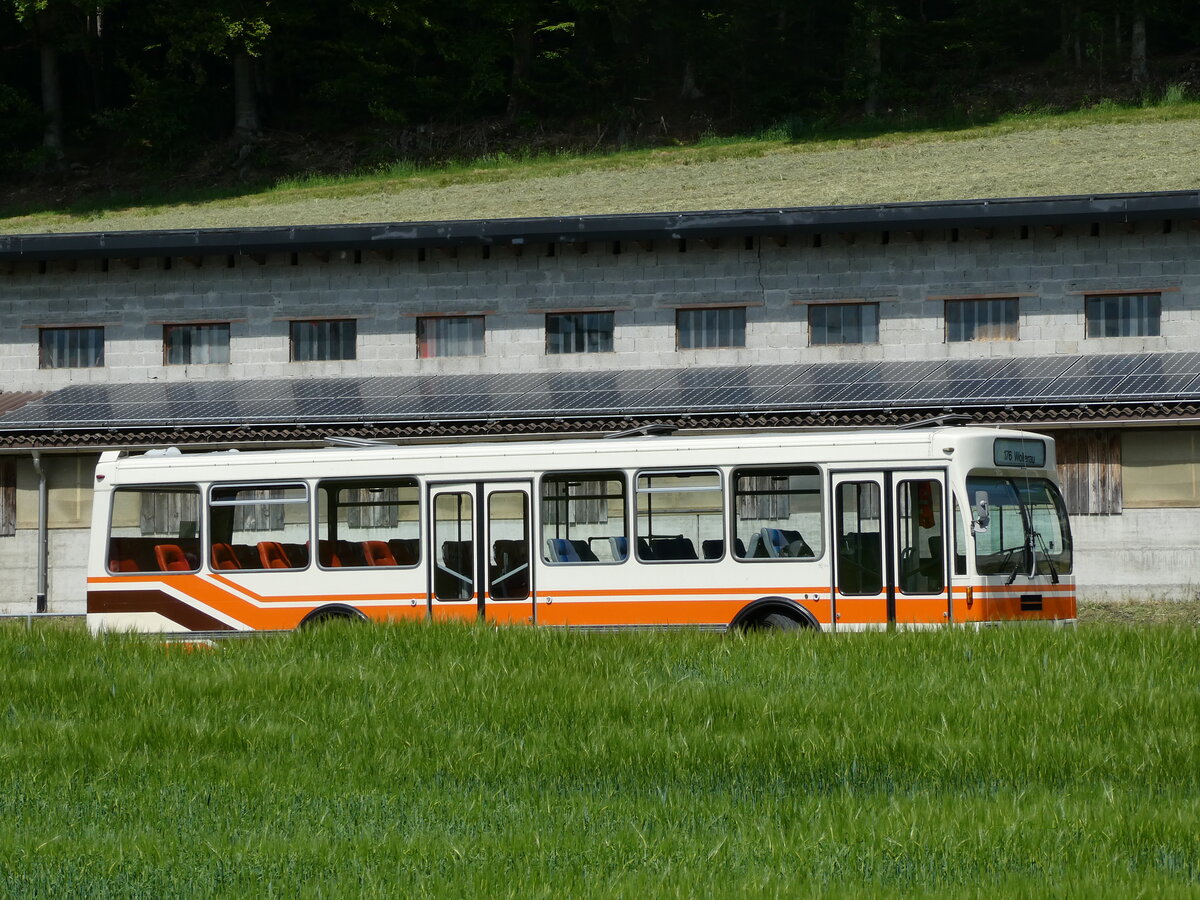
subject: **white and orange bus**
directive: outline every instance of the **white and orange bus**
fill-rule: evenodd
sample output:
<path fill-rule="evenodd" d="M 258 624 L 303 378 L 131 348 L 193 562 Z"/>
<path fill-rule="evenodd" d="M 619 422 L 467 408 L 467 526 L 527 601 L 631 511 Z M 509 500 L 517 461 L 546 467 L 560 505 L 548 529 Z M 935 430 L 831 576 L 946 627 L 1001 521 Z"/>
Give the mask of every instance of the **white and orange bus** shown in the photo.
<path fill-rule="evenodd" d="M 643 436 L 597 439 L 397 446 L 384 444 L 267 451 L 105 453 L 98 466 L 88 576 L 88 622 L 93 631 L 212 632 L 289 629 L 328 618 L 465 620 L 577 627 L 812 628 L 830 630 L 1023 620 L 1074 621 L 1076 609 L 1069 524 L 1054 476 L 1054 441 L 1031 433 L 975 427 L 940 427 L 910 430 Z"/>

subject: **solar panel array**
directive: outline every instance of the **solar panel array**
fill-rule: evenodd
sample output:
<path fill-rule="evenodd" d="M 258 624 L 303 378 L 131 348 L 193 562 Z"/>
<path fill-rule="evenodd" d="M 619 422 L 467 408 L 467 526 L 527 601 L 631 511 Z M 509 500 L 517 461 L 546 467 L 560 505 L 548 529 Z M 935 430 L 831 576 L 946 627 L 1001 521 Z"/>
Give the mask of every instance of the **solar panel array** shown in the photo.
<path fill-rule="evenodd" d="M 910 408 L 959 408 L 1078 403 L 1182 400 L 1200 397 L 1200 353 L 1143 353 L 1035 358 L 861 362 L 670 369 L 376 377 L 90 385 L 64 388 L 0 417 L 0 431 L 206 425 L 319 424 L 697 414 Z"/>

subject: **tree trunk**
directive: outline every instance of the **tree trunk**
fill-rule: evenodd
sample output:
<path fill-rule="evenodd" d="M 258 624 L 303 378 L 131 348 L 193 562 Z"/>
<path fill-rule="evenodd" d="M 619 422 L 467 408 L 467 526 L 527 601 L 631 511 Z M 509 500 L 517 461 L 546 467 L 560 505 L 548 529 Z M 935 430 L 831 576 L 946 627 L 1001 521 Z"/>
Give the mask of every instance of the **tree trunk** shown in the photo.
<path fill-rule="evenodd" d="M 864 115 L 869 118 L 874 118 L 878 112 L 882 66 L 882 45 L 881 36 L 876 29 L 872 28 L 867 37 L 866 47 L 867 57 L 867 72 L 866 95 L 864 106 Z"/>
<path fill-rule="evenodd" d="M 261 129 L 254 72 L 254 59 L 244 50 L 236 53 L 233 60 L 234 71 L 235 135 L 241 138 L 255 138 L 260 134 Z"/>
<path fill-rule="evenodd" d="M 514 25 L 512 30 L 513 52 L 513 60 L 509 94 L 506 112 L 506 119 L 512 121 L 523 111 L 528 90 L 528 79 L 531 66 L 533 49 L 533 23 L 528 16 L 522 16 Z"/>
<path fill-rule="evenodd" d="M 697 86 L 695 79 L 693 64 L 689 59 L 685 62 L 679 95 L 682 100 L 696 100 L 703 97 L 703 93 Z"/>
<path fill-rule="evenodd" d="M 63 114 L 62 91 L 58 65 L 58 51 L 43 34 L 39 45 L 40 57 L 42 105 L 44 120 L 43 148 L 51 155 L 56 162 L 61 162 L 64 156 L 63 135 Z"/>
<path fill-rule="evenodd" d="M 1146 54 L 1147 49 L 1146 43 L 1145 15 L 1140 3 L 1136 3 L 1133 8 L 1133 20 L 1131 38 L 1131 75 L 1134 85 L 1143 85 L 1148 81 L 1149 77 Z"/>

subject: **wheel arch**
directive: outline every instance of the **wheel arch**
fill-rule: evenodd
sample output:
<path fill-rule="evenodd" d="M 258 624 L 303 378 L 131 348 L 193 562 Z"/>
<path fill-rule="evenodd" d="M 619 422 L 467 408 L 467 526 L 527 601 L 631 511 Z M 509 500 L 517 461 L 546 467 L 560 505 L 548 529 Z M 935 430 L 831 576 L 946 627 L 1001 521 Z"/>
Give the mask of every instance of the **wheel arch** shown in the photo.
<path fill-rule="evenodd" d="M 729 625 L 730 630 L 753 628 L 760 624 L 765 617 L 774 613 L 783 614 L 798 621 L 803 627 L 820 631 L 820 624 L 812 613 L 797 602 L 782 596 L 766 596 L 753 601 L 741 609 Z"/>
<path fill-rule="evenodd" d="M 344 603 L 333 603 L 320 606 L 312 610 L 297 624 L 297 629 L 323 622 L 338 620 L 367 621 L 368 617 L 359 609 Z"/>

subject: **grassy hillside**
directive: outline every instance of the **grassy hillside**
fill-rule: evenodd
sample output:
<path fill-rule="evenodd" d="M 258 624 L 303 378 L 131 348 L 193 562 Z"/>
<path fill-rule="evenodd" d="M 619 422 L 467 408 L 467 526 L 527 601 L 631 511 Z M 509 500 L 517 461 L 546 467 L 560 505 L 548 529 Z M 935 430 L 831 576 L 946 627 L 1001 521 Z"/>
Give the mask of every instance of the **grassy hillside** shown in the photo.
<path fill-rule="evenodd" d="M 564 155 L 518 159 L 498 157 L 436 169 L 421 169 L 404 162 L 358 177 L 295 179 L 234 196 L 161 194 L 152 198 L 102 198 L 67 209 L 28 207 L 0 217 L 0 232 L 17 233 L 398 221 L 865 203 L 1200 188 L 1200 104 L 1174 93 L 1153 107 L 1120 107 L 1109 103 L 1071 114 L 1010 116 L 990 125 L 963 129 L 803 137 L 778 130 L 748 138 L 711 140 L 697 145 L 596 156 Z"/>
<path fill-rule="evenodd" d="M 1106 628 L 822 636 L 665 634 L 590 635 L 566 632 L 411 626 L 331 629 L 283 638 L 250 639 L 190 653 L 135 639 L 94 640 L 73 630 L 0 630 L 0 824 L 0 890 L 7 896 L 731 896 L 916 894 L 966 896 L 1194 896 L 1200 879 L 1200 749 L 1200 635 L 1195 630 Z"/>

